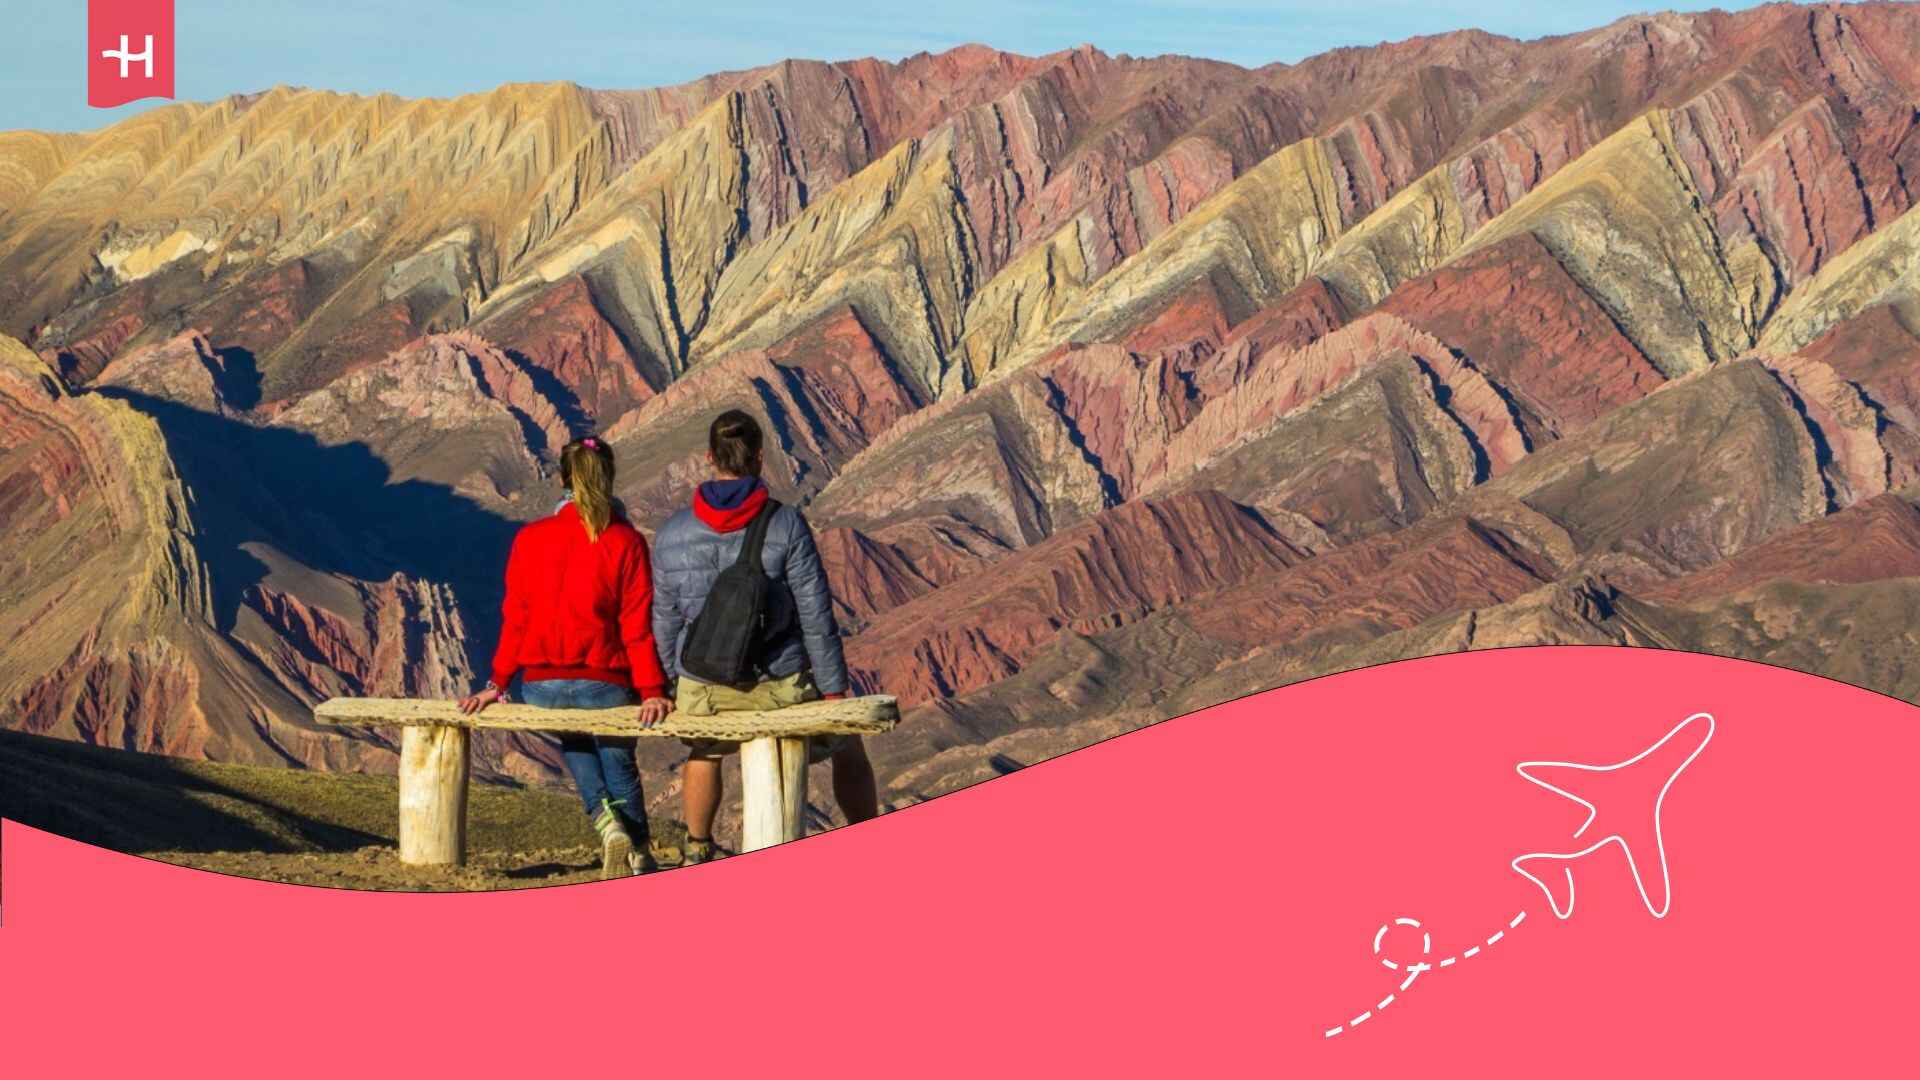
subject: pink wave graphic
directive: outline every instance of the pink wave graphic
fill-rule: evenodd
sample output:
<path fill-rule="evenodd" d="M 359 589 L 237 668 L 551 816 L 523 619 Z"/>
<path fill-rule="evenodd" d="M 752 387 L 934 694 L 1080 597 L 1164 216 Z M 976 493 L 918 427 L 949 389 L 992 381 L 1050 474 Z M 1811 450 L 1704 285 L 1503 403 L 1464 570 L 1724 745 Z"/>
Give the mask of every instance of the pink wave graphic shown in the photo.
<path fill-rule="evenodd" d="M 1216 1074 L 1403 1075 L 1409 1070 L 1533 1075 L 1881 1073 L 1903 1060 L 1917 960 L 1911 768 L 1920 751 L 1914 706 L 1841 684 L 1752 663 L 1653 650 L 1536 647 L 1410 661 L 1276 690 L 1149 728 L 866 825 L 716 864 L 640 879 L 521 893 L 434 896 L 351 893 L 238 880 L 98 850 L 8 823 L 4 835 L 5 922 L 0 939 L 0 1065 L 19 1074 L 249 1061 L 298 1075 L 430 1061 L 440 1070 L 605 1068 L 602 1044 L 627 1046 L 618 1068 L 944 1075 L 1055 1070 L 1114 1075 Z M 1647 750 L 1701 713 L 1715 728 L 1677 775 L 1668 743 L 1649 772 L 1533 769 L 1599 808 L 1595 814 L 1516 770 L 1519 764 L 1612 765 Z M 1570 863 L 1579 898 L 1564 920 L 1521 856 L 1574 852 L 1620 834 Z"/>

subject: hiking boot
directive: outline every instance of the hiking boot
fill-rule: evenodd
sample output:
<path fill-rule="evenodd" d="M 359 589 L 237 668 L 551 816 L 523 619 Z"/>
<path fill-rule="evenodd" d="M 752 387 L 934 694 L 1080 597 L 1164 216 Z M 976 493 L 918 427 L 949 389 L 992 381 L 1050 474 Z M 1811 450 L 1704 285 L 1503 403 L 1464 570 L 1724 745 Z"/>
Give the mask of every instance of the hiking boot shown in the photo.
<path fill-rule="evenodd" d="M 711 839 L 698 839 L 688 836 L 682 847 L 682 866 L 687 866 L 714 861 L 720 857 L 720 853 Z"/>
<path fill-rule="evenodd" d="M 659 869 L 656 858 L 651 850 L 641 850 L 637 849 L 629 855 L 630 873 L 634 876 L 652 873 Z"/>
<path fill-rule="evenodd" d="M 633 868 L 634 844 L 613 804 L 603 798 L 600 810 L 594 820 L 594 826 L 600 838 L 602 849 L 602 879 L 609 879 L 631 875 L 636 872 Z"/>

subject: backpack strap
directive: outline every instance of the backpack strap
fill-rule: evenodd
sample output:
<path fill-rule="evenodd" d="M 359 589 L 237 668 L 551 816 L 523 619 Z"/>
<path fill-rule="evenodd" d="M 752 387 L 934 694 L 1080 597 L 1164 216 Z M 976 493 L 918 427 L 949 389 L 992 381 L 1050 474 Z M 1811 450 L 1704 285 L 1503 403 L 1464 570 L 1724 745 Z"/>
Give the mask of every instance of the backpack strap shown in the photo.
<path fill-rule="evenodd" d="M 736 560 L 736 565 L 746 565 L 764 573 L 764 567 L 761 561 L 765 538 L 773 517 L 782 504 L 776 500 L 769 499 L 749 527 Z"/>

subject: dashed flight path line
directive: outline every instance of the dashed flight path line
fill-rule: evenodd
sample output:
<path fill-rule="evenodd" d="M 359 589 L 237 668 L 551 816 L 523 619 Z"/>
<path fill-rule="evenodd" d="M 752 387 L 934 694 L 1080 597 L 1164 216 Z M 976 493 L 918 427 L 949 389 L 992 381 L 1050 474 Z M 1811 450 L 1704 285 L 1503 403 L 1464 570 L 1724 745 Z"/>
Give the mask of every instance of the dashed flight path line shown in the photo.
<path fill-rule="evenodd" d="M 1432 935 L 1419 921 L 1405 917 L 1399 917 L 1389 924 L 1382 924 L 1373 939 L 1372 948 L 1380 963 L 1390 971 L 1406 971 L 1406 976 L 1395 991 L 1388 994 L 1371 1008 L 1350 1019 L 1344 1024 L 1327 1029 L 1323 1037 L 1331 1038 L 1356 1027 L 1383 1011 L 1409 989 L 1421 974 L 1439 968 L 1453 967 L 1460 961 L 1471 958 L 1504 939 L 1509 931 L 1517 928 L 1526 919 L 1527 911 L 1521 910 L 1509 921 L 1505 928 L 1497 930 L 1485 939 L 1484 943 L 1471 946 L 1457 955 L 1449 955 L 1439 960 L 1437 964 L 1427 962 L 1424 958 L 1432 954 Z M 1394 925 L 1421 930 L 1421 959 L 1404 965 L 1387 956 L 1380 956 L 1385 936 Z"/>

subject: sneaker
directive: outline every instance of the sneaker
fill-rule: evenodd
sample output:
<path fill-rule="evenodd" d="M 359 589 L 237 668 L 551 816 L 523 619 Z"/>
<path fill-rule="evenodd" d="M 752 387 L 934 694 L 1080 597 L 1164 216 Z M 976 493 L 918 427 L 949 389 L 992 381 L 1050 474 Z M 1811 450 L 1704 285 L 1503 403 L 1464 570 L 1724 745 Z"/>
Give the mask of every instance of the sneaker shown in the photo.
<path fill-rule="evenodd" d="M 617 812 L 610 802 L 602 800 L 600 811 L 593 822 L 602 844 L 602 879 L 610 879 L 633 874 L 632 861 L 634 854 L 634 845 Z"/>
<path fill-rule="evenodd" d="M 682 866 L 686 866 L 713 861 L 720 857 L 718 850 L 711 839 L 696 839 L 690 836 L 685 841 L 682 848 Z"/>

